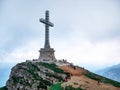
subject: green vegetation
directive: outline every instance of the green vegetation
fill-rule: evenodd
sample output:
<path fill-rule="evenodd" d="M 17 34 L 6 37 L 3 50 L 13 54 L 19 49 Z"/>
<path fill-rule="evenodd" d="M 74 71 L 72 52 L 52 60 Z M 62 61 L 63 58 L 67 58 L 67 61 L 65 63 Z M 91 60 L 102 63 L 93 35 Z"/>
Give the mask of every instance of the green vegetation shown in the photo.
<path fill-rule="evenodd" d="M 22 84 L 26 86 L 30 86 L 31 87 L 30 83 L 26 82 L 25 81 L 23 77 L 12 77 L 13 81 L 13 84 L 16 85 L 18 83 Z"/>
<path fill-rule="evenodd" d="M 56 74 L 46 73 L 46 76 L 57 78 L 59 81 L 63 81 L 63 78 L 60 76 L 54 75 Z"/>
<path fill-rule="evenodd" d="M 84 90 L 79 87 L 74 90 Z"/>
<path fill-rule="evenodd" d="M 31 73 L 35 79 L 40 81 L 38 88 L 42 88 L 47 89 L 47 85 L 48 86 L 52 85 L 50 88 L 50 90 L 64 90 L 64 89 L 61 85 L 61 83 L 57 83 L 53 85 L 52 84 L 49 82 L 45 80 L 44 80 L 39 76 L 37 76 L 39 75 L 34 72 L 39 70 L 40 69 L 36 66 L 39 65 L 41 65 L 45 67 L 46 68 L 48 68 L 52 70 L 57 73 L 66 74 L 69 78 L 70 74 L 65 72 L 61 69 L 58 68 L 56 64 L 52 64 L 40 62 L 36 63 L 38 64 L 36 65 L 32 63 L 30 61 L 27 65 L 29 69 L 27 69 L 27 72 Z M 55 74 L 50 73 L 46 73 L 45 72 L 46 76 L 53 77 L 59 80 L 59 81 L 63 81 L 63 78 L 60 76 L 55 75 Z M 66 85 L 65 90 L 73 90 L 73 86 L 72 88 L 72 86 L 67 86 Z M 77 88 L 75 89 L 74 90 L 83 90 L 81 88 Z"/>
<path fill-rule="evenodd" d="M 38 67 L 30 62 L 27 64 L 27 65 L 29 69 L 28 68 L 27 72 L 31 73 L 31 74 L 35 80 L 39 80 L 40 82 L 38 88 L 48 89 L 47 88 L 47 86 L 51 86 L 49 85 L 53 84 L 48 81 L 42 79 L 44 78 L 42 78 L 37 74 L 34 72 L 39 70 L 39 68 Z"/>
<path fill-rule="evenodd" d="M 27 65 L 29 69 L 28 71 L 32 74 L 36 71 L 40 70 L 39 69 L 36 65 L 32 64 L 32 62 L 28 62 Z"/>
<path fill-rule="evenodd" d="M 46 90 L 47 90 L 47 86 L 50 85 L 51 85 L 48 81 L 44 80 L 41 80 L 38 86 L 36 87 L 41 88 L 42 88 Z"/>
<path fill-rule="evenodd" d="M 74 88 L 70 85 L 68 86 L 67 87 L 66 85 L 65 90 L 84 90 L 80 88 L 81 87 L 75 88 Z"/>
<path fill-rule="evenodd" d="M 24 78 L 22 78 L 18 77 L 20 78 L 12 77 L 14 83 L 18 83 L 23 84 L 24 80 Z"/>
<path fill-rule="evenodd" d="M 39 68 L 37 67 L 38 66 L 30 62 L 28 62 L 27 65 L 28 68 L 27 69 L 25 68 L 20 67 L 19 69 L 21 69 L 25 71 L 26 72 L 30 73 L 33 77 L 35 80 L 39 80 L 40 82 L 38 88 L 48 89 L 47 88 L 47 86 L 49 86 L 53 84 L 49 82 L 50 81 L 45 80 L 42 78 L 36 73 L 34 72 L 39 71 Z M 31 85 L 27 82 L 25 82 L 24 78 L 20 77 L 12 77 L 13 79 L 14 84 L 20 83 L 21 84 L 25 85 L 26 86 L 30 86 L 31 88 Z M 4 89 L 3 88 L 3 90 L 4 90 Z"/>
<path fill-rule="evenodd" d="M 57 65 L 52 63 L 52 64 L 40 62 L 38 63 L 41 65 L 54 71 L 54 72 L 64 74 L 65 72 L 61 69 L 57 67 Z"/>
<path fill-rule="evenodd" d="M 66 77 L 70 77 L 70 73 L 66 72 L 64 73 L 68 76 Z"/>
<path fill-rule="evenodd" d="M 65 89 L 61 86 L 61 83 L 55 83 L 57 84 L 53 84 L 50 88 L 49 90 L 84 90 L 79 87 L 77 88 L 73 88 L 70 84 L 70 86 L 66 86 Z"/>
<path fill-rule="evenodd" d="M 2 87 L 1 86 L 0 90 L 7 90 L 6 86 Z"/>
<path fill-rule="evenodd" d="M 103 77 L 99 75 L 95 74 L 91 72 L 89 72 L 84 76 L 88 76 L 87 77 L 95 80 L 101 82 L 110 84 L 116 87 L 120 87 L 120 83 L 116 81 Z"/>
<path fill-rule="evenodd" d="M 35 73 L 35 71 L 39 71 L 39 67 L 38 69 L 37 65 L 45 66 L 43 67 L 48 68 L 52 70 L 57 73 L 65 74 L 65 72 L 61 69 L 58 68 L 56 64 L 52 64 L 40 62 L 38 62 L 34 64 L 30 62 L 27 63 L 28 69 L 26 71 L 32 75 L 34 79 L 41 81 L 40 82 L 38 88 L 42 88 L 46 89 L 48 85 L 49 86 L 53 83 L 51 83 L 47 81 L 42 79 L 39 75 Z M 59 81 L 63 81 L 63 78 L 60 76 L 55 75 L 51 73 L 46 73 L 45 72 L 46 76 L 53 77 L 59 80 Z M 35 64 L 36 64 L 36 65 L 35 66 Z"/>
<path fill-rule="evenodd" d="M 67 86 L 66 85 L 65 90 L 73 90 L 73 88 L 70 84 L 69 86 Z"/>
<path fill-rule="evenodd" d="M 62 74 L 66 74 L 69 78 L 70 76 L 70 74 L 66 72 L 65 72 L 61 69 L 57 67 L 57 65 L 52 63 L 52 64 L 40 62 L 35 63 L 30 62 L 26 63 L 27 67 L 28 68 L 25 68 L 19 65 L 19 69 L 21 69 L 25 71 L 23 72 L 29 73 L 31 76 L 32 74 L 32 76 L 34 80 L 38 80 L 39 82 L 38 86 L 36 87 L 38 88 L 42 88 L 46 90 L 47 90 L 47 86 L 51 86 L 50 89 L 51 90 L 64 90 L 64 89 L 61 85 L 61 83 L 59 83 L 52 85 L 52 82 L 45 80 L 41 77 L 39 76 L 37 72 L 40 71 L 40 67 L 38 66 L 43 66 L 44 67 L 52 70 L 57 74 L 50 73 L 48 70 L 48 73 L 46 68 L 46 70 L 45 74 L 47 75 L 45 76 L 51 77 L 49 78 L 53 77 L 59 80 L 59 81 L 63 81 L 63 80 L 62 76 L 58 76 L 57 73 Z M 12 77 L 13 79 L 14 84 L 20 83 L 21 84 L 25 85 L 26 86 L 30 86 L 31 88 L 32 84 L 34 84 L 34 82 L 30 82 L 33 83 L 30 85 L 30 83 L 26 81 L 25 81 L 23 77 Z M 66 85 L 65 90 L 73 90 L 73 88 L 72 86 L 67 86 Z M 75 88 L 77 89 L 74 89 L 75 90 L 83 90 L 79 88 Z"/>
<path fill-rule="evenodd" d="M 74 82 L 74 85 L 78 85 L 78 83 Z"/>
<path fill-rule="evenodd" d="M 52 85 L 49 90 L 65 90 L 63 89 L 65 88 L 61 87 L 61 83 L 57 83 L 53 85 Z"/>

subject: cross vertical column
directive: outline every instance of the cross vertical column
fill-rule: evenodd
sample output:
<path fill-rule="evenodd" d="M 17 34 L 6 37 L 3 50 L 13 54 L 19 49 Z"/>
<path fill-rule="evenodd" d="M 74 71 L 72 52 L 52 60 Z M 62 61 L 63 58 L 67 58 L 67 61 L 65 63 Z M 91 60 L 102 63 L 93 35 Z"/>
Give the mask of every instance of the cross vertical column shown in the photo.
<path fill-rule="evenodd" d="M 44 48 L 50 48 L 49 37 L 49 25 L 45 24 L 45 43 Z M 49 21 L 49 11 L 46 11 L 46 13 L 45 18 L 47 24 Z"/>
<path fill-rule="evenodd" d="M 52 24 L 49 20 L 49 11 L 47 10 L 45 14 L 45 19 L 41 18 L 40 21 L 41 22 L 44 24 L 45 24 L 45 42 L 44 47 L 45 49 L 49 49 L 50 48 L 49 37 L 49 26 L 53 27 L 54 26 L 53 23 Z"/>

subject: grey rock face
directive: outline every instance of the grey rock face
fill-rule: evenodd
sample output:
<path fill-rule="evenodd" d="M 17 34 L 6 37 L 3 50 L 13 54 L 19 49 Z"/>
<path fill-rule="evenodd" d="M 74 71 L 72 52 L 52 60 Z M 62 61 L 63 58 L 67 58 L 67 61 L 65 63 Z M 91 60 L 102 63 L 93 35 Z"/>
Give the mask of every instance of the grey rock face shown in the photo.
<path fill-rule="evenodd" d="M 55 82 L 57 82 L 63 80 L 63 79 L 66 75 L 61 69 L 57 68 L 58 67 L 54 64 L 51 64 L 39 62 L 22 62 L 24 63 L 20 63 L 13 67 L 11 71 L 11 73 L 9 79 L 6 84 L 7 89 L 10 90 L 47 90 L 47 86 L 48 87 L 54 83 Z"/>

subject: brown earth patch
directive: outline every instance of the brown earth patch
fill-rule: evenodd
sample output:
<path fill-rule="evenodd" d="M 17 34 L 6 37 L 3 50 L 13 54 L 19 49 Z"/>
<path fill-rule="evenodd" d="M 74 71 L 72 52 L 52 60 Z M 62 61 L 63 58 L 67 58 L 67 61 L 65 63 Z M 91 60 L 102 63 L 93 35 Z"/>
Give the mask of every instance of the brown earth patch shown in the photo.
<path fill-rule="evenodd" d="M 68 66 L 60 66 L 58 67 L 62 69 L 66 72 L 68 72 L 72 75 L 74 75 L 79 76 L 87 73 L 88 71 L 83 68 L 80 67 L 67 65 Z"/>
<path fill-rule="evenodd" d="M 99 82 L 98 84 L 98 81 L 94 80 L 89 78 L 84 75 L 85 74 L 88 72 L 86 69 L 80 67 L 68 66 L 60 66 L 58 67 L 62 69 L 66 72 L 68 72 L 72 75 L 70 79 L 68 79 L 68 81 L 63 83 L 62 85 L 63 87 L 71 85 L 71 86 L 75 88 L 80 87 L 84 90 L 120 90 L 120 88 L 114 86 L 109 84 Z"/>
<path fill-rule="evenodd" d="M 66 83 L 65 81 L 62 85 L 63 87 L 71 85 L 71 86 L 75 88 L 80 87 L 84 90 L 120 90 L 120 88 L 115 87 L 109 84 L 101 83 L 98 84 L 98 82 L 89 78 L 88 78 L 83 75 L 79 76 L 72 76 L 71 79 L 69 79 Z"/>

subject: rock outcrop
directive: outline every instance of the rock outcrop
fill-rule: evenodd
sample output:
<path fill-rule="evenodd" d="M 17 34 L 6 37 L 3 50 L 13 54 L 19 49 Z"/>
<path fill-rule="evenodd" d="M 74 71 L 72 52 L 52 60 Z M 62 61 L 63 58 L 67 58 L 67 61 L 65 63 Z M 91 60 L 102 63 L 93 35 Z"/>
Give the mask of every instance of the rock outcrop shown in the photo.
<path fill-rule="evenodd" d="M 65 78 L 66 76 L 65 72 L 57 67 L 56 64 L 51 64 L 39 62 L 29 61 L 30 62 L 25 62 L 19 63 L 15 66 L 12 68 L 10 76 L 6 84 L 6 88 L 9 90 L 47 90 L 47 88 L 55 82 L 59 82 L 63 80 L 64 76 Z"/>

